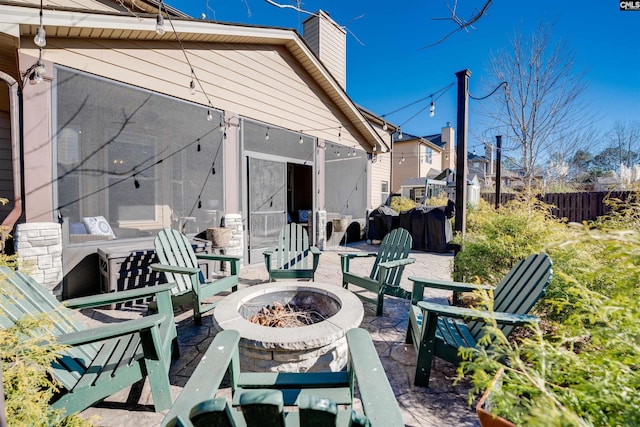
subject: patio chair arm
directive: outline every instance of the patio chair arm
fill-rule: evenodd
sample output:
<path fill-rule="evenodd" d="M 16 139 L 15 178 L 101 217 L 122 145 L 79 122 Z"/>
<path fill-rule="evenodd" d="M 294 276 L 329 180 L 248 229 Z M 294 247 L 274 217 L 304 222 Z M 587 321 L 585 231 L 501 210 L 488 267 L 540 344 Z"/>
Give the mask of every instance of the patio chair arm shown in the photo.
<path fill-rule="evenodd" d="M 56 342 L 60 344 L 72 346 L 82 345 L 130 334 L 135 332 L 139 332 L 157 327 L 163 322 L 167 321 L 167 315 L 159 314 L 152 315 L 125 321 L 104 325 L 97 326 L 97 327 L 56 336 Z"/>
<path fill-rule="evenodd" d="M 416 260 L 413 258 L 402 258 L 404 259 L 400 259 L 391 261 L 382 262 L 377 265 L 381 268 L 389 269 L 392 268 L 406 265 L 410 264 L 415 263 Z"/>
<path fill-rule="evenodd" d="M 463 292 L 470 292 L 476 290 L 490 290 L 495 288 L 488 285 L 467 283 L 426 278 L 422 278 L 413 276 L 409 276 L 408 279 L 413 282 L 412 297 L 412 304 L 416 304 L 418 301 L 422 301 L 424 294 L 424 288 L 440 289 L 452 291 L 456 293 Z"/>
<path fill-rule="evenodd" d="M 186 267 L 169 265 L 165 264 L 155 263 L 150 265 L 150 268 L 155 271 L 161 272 L 165 272 L 179 274 L 196 274 L 200 272 L 200 267 Z"/>
<path fill-rule="evenodd" d="M 199 259 L 213 261 L 234 262 L 242 260 L 242 256 L 231 255 L 215 254 L 196 254 L 196 258 Z"/>
<path fill-rule="evenodd" d="M 62 304 L 70 308 L 78 309 L 95 307 L 135 300 L 156 295 L 162 292 L 170 292 L 172 288 L 177 285 L 174 283 L 168 283 L 159 285 L 151 286 L 135 289 L 108 293 L 82 297 L 62 301 Z"/>
<path fill-rule="evenodd" d="M 432 313 L 439 315 L 469 320 L 477 320 L 485 322 L 494 318 L 498 324 L 502 324 L 515 326 L 520 325 L 539 322 L 539 318 L 535 316 L 501 312 L 492 312 L 460 307 L 451 306 L 423 301 L 416 303 L 422 309 L 423 313 Z"/>
<path fill-rule="evenodd" d="M 362 252 L 354 252 L 352 253 L 338 253 L 339 256 L 343 258 L 349 258 L 347 259 L 356 258 L 377 256 L 377 253 L 372 252 L 368 253 Z"/>

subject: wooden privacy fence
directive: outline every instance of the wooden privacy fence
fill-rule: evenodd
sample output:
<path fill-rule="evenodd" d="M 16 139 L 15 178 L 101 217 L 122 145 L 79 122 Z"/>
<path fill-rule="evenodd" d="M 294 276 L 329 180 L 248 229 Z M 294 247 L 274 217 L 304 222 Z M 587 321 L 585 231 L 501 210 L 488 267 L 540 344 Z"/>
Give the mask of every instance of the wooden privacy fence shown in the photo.
<path fill-rule="evenodd" d="M 543 202 L 554 207 L 551 212 L 556 218 L 565 218 L 571 222 L 575 222 L 590 221 L 609 212 L 612 209 L 605 203 L 605 199 L 610 198 L 619 199 L 623 201 L 627 200 L 634 192 L 628 191 L 614 191 L 612 192 L 585 192 L 563 193 L 549 193 L 544 195 L 540 195 L 539 199 Z M 500 196 L 500 204 L 504 204 L 508 201 L 518 197 L 518 193 L 502 193 Z M 482 193 L 481 197 L 491 205 L 495 205 L 495 193 Z"/>

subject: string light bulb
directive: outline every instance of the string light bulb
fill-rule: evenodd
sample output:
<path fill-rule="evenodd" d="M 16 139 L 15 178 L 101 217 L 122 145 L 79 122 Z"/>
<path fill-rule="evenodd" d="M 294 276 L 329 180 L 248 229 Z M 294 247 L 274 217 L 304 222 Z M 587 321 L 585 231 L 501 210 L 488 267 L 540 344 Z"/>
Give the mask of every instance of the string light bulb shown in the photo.
<path fill-rule="evenodd" d="M 155 30 L 158 35 L 161 36 L 165 34 L 164 19 L 161 13 L 158 13 L 157 17 L 156 18 L 156 26 Z"/>
<path fill-rule="evenodd" d="M 198 199 L 198 203 L 197 205 L 198 209 L 201 209 L 202 207 L 202 203 L 199 195 Z"/>
<path fill-rule="evenodd" d="M 269 129 L 271 128 L 267 128 L 265 136 L 265 140 L 268 141 L 270 138 L 269 133 Z"/>
<path fill-rule="evenodd" d="M 190 93 L 191 95 L 195 95 L 196 91 L 196 88 L 195 81 L 192 79 L 190 83 L 189 89 L 190 87 Z"/>
<path fill-rule="evenodd" d="M 134 186 L 137 190 L 138 189 L 140 188 L 140 184 L 138 180 L 136 175 L 134 173 Z"/>
<path fill-rule="evenodd" d="M 303 144 L 304 142 L 303 136 L 301 135 L 300 134 L 299 143 L 299 144 Z"/>
<path fill-rule="evenodd" d="M 219 126 L 219 130 L 222 134 L 223 133 L 225 129 L 225 125 L 223 121 L 221 119 Z"/>
<path fill-rule="evenodd" d="M 402 139 L 403 138 L 403 134 L 401 129 L 399 126 L 398 131 L 398 139 Z"/>
<path fill-rule="evenodd" d="M 213 120 L 213 116 L 210 109 L 207 112 L 207 121 L 211 122 Z"/>
<path fill-rule="evenodd" d="M 201 147 L 200 140 L 198 137 L 197 151 L 199 152 L 201 151 Z"/>
<path fill-rule="evenodd" d="M 46 46 L 46 33 L 42 25 L 41 24 L 38 28 L 34 37 L 34 43 L 40 48 L 42 48 Z"/>
<path fill-rule="evenodd" d="M 430 106 L 429 116 L 432 117 L 434 117 L 435 113 L 435 104 L 433 100 L 432 99 Z"/>
<path fill-rule="evenodd" d="M 386 120 L 384 120 L 383 123 L 382 129 L 383 131 L 387 131 L 388 130 L 388 126 Z"/>
<path fill-rule="evenodd" d="M 341 139 L 341 125 L 339 128 L 338 137 L 339 142 Z"/>

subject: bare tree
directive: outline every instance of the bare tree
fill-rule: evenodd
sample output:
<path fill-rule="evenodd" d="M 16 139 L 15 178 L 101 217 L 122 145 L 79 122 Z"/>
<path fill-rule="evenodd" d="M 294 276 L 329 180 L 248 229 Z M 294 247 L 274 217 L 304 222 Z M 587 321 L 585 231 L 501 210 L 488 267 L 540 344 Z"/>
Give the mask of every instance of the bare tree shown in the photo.
<path fill-rule="evenodd" d="M 605 150 L 598 155 L 609 160 L 610 169 L 619 171 L 621 165 L 630 168 L 640 160 L 640 122 L 636 121 L 626 123 L 617 120 L 606 137 L 607 145 Z"/>
<path fill-rule="evenodd" d="M 586 88 L 582 73 L 576 73 L 573 68 L 575 54 L 564 41 L 552 42 L 552 27 L 541 23 L 534 34 L 528 37 L 518 34 L 514 36 L 509 50 L 504 50 L 490 57 L 489 73 L 494 81 L 507 81 L 503 96 L 494 96 L 490 98 L 491 108 L 485 108 L 485 113 L 491 120 L 493 127 L 497 127 L 506 138 L 505 149 L 520 153 L 516 157 L 527 184 L 531 185 L 537 173 L 543 171 L 542 164 L 547 161 L 552 153 L 564 153 L 565 156 L 579 147 L 574 136 L 576 132 L 585 126 L 590 118 L 585 105 L 582 101 L 582 96 Z"/>

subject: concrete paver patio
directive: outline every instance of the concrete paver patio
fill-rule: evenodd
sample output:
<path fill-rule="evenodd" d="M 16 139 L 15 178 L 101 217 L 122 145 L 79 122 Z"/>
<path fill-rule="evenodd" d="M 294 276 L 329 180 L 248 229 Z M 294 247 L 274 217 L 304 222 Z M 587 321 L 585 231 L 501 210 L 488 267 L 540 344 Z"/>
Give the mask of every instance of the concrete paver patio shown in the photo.
<path fill-rule="evenodd" d="M 404 344 L 408 315 L 409 301 L 386 296 L 383 315 L 375 317 L 375 306 L 364 302 L 365 314 L 361 327 L 370 332 L 403 414 L 406 426 L 448 426 L 479 426 L 475 411 L 467 404 L 467 392 L 471 386 L 465 381 L 454 386 L 455 366 L 438 359 L 432 374 L 429 388 L 413 386 L 416 356 L 413 346 Z M 93 419 L 95 424 L 101 426 L 159 426 L 166 412 L 154 413 L 149 387 L 146 382 L 120 392 L 99 404 L 82 412 L 81 417 Z M 181 355 L 172 365 L 170 375 L 173 398 L 177 396 L 215 335 L 211 312 L 203 317 L 203 326 L 198 327 L 193 325 L 191 310 L 176 312 L 176 317 Z M 417 260 L 405 269 L 402 282 L 403 289 L 411 290 L 410 283 L 407 278 L 412 275 L 440 279 L 450 279 L 452 255 L 412 251 L 411 256 Z M 340 286 L 341 272 L 338 253 L 353 251 L 376 252 L 379 247 L 361 242 L 345 246 L 337 246 L 326 249 L 321 256 L 315 281 Z M 140 306 L 125 310 L 86 310 L 87 322 L 113 322 L 117 319 L 137 315 L 145 308 Z M 261 263 L 242 267 L 240 277 L 240 287 L 266 282 L 268 278 L 265 266 Z M 365 274 L 369 273 L 373 261 L 372 257 L 352 261 L 351 270 Z M 443 301 L 448 295 L 445 291 L 427 290 L 426 298 Z M 230 389 L 224 389 L 223 394 L 230 396 Z"/>

